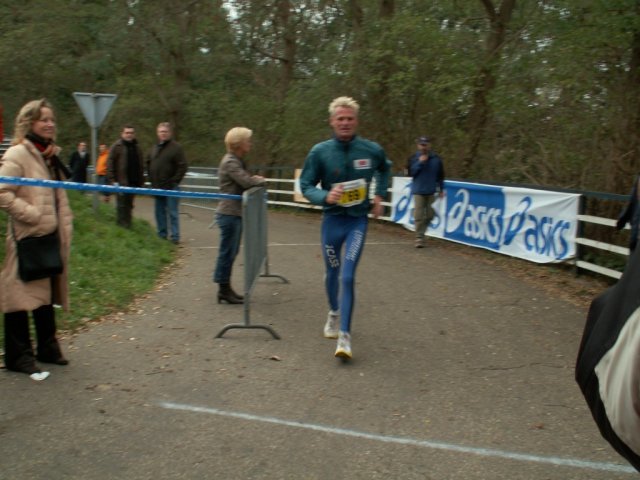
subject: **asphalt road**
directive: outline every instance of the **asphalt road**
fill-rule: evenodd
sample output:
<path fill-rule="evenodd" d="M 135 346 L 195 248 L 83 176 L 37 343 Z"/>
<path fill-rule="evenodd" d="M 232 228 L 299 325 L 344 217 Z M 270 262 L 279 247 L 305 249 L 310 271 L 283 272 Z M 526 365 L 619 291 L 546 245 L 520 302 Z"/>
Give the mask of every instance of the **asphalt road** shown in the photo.
<path fill-rule="evenodd" d="M 52 376 L 39 384 L 20 374 L 0 372 L 0 479 L 8 479 L 462 479 L 561 479 L 630 479 L 638 476 L 601 438 L 573 379 L 573 366 L 587 311 L 499 267 L 435 240 L 426 249 L 414 249 L 411 234 L 388 226 L 372 225 L 357 276 L 357 301 L 353 326 L 353 361 L 345 364 L 333 357 L 335 342 L 321 337 L 327 308 L 322 285 L 323 267 L 320 253 L 318 216 L 269 212 L 269 270 L 288 278 L 288 285 L 275 278 L 259 279 L 251 301 L 250 323 L 270 325 L 282 338 L 276 341 L 265 330 L 231 330 L 218 340 L 215 336 L 227 323 L 244 322 L 244 307 L 217 303 L 211 277 L 219 234 L 211 226 L 212 212 L 183 206 L 180 258 L 155 289 L 124 312 L 118 312 L 63 340 L 63 347 L 71 363 L 66 367 L 51 367 Z M 136 214 L 151 219 L 150 199 L 137 199 Z M 241 291 L 243 261 L 240 256 L 234 272 L 234 286 Z"/>

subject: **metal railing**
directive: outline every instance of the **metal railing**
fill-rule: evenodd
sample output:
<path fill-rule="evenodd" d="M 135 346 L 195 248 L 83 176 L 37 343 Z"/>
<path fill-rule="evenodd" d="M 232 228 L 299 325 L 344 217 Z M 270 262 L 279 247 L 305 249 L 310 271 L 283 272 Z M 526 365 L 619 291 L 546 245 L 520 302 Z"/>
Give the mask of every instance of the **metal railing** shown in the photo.
<path fill-rule="evenodd" d="M 294 186 L 296 181 L 293 177 L 294 168 L 270 167 L 275 170 L 291 171 L 291 178 L 265 178 L 268 186 L 274 185 L 274 188 L 268 188 L 268 204 L 273 205 L 306 209 L 321 210 L 322 207 L 311 204 L 305 201 L 294 201 Z M 219 191 L 217 172 L 218 168 L 206 167 L 190 167 L 188 172 L 181 185 L 182 189 L 197 191 L 207 191 L 211 193 L 218 193 Z M 198 201 L 195 202 L 182 203 L 186 205 L 198 208 L 215 209 L 215 203 L 206 201 L 202 202 Z M 382 202 L 386 214 L 378 218 L 381 220 L 388 221 L 392 221 L 390 214 L 391 202 Z M 283 198 L 290 198 L 290 200 L 283 200 Z"/>
<path fill-rule="evenodd" d="M 3 137 L 5 138 L 0 138 L 0 157 L 2 157 L 2 156 L 11 145 L 11 138 L 9 137 Z"/>
<path fill-rule="evenodd" d="M 575 267 L 577 273 L 584 270 L 617 279 L 622 275 L 621 271 L 586 260 L 584 254 L 587 249 L 625 256 L 630 254 L 629 248 L 585 237 L 586 225 L 598 225 L 610 228 L 615 227 L 617 220 L 593 215 L 587 212 L 586 199 L 614 201 L 620 203 L 628 201 L 629 196 L 577 190 L 548 188 L 532 185 L 520 185 L 491 183 L 494 185 L 520 187 L 569 193 L 581 194 L 582 199 L 578 216 L 578 235 L 576 239 L 576 257 L 566 262 Z M 268 190 L 268 204 L 280 206 L 308 209 L 320 209 L 321 207 L 294 200 L 294 167 L 255 167 L 265 175 L 275 174 L 267 178 Z M 217 174 L 217 168 L 203 167 L 191 167 L 182 185 L 185 190 L 204 191 L 218 193 Z M 183 204 L 200 208 L 215 209 L 215 202 L 188 199 L 183 201 Z M 384 221 L 392 221 L 390 214 L 391 202 L 382 202 L 385 209 L 384 215 L 378 218 Z"/>
<path fill-rule="evenodd" d="M 583 197 L 580 203 L 580 210 L 577 218 L 579 222 L 578 235 L 576 239 L 576 245 L 577 253 L 574 262 L 577 273 L 581 269 L 589 271 L 612 278 L 619 279 L 622 275 L 621 271 L 591 262 L 587 261 L 583 258 L 584 246 L 598 251 L 616 254 L 626 257 L 630 256 L 630 248 L 609 243 L 585 237 L 585 225 L 597 225 L 609 228 L 615 228 L 617 221 L 613 219 L 591 215 L 587 213 L 586 199 L 613 201 L 617 203 L 625 203 L 629 200 L 629 196 L 596 192 L 580 192 Z M 625 230 L 629 230 L 629 226 L 625 226 Z"/>

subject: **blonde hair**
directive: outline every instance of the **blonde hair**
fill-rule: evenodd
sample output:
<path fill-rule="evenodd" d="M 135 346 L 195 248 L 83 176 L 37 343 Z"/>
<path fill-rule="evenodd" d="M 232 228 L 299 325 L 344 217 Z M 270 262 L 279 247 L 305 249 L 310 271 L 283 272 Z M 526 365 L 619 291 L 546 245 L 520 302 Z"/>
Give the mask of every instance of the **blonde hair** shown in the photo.
<path fill-rule="evenodd" d="M 245 127 L 234 127 L 227 132 L 224 139 L 225 145 L 228 153 L 232 153 L 241 143 L 252 138 L 253 131 Z"/>
<path fill-rule="evenodd" d="M 33 123 L 41 118 L 42 112 L 42 108 L 50 108 L 53 112 L 53 107 L 46 99 L 42 98 L 42 99 L 30 101 L 21 108 L 16 118 L 12 143 L 14 145 L 22 143 L 28 133 L 31 132 Z"/>
<path fill-rule="evenodd" d="M 328 110 L 331 117 L 335 115 L 337 109 L 341 107 L 353 109 L 357 116 L 360 106 L 354 99 L 350 97 L 343 96 L 334 99 L 330 104 Z"/>

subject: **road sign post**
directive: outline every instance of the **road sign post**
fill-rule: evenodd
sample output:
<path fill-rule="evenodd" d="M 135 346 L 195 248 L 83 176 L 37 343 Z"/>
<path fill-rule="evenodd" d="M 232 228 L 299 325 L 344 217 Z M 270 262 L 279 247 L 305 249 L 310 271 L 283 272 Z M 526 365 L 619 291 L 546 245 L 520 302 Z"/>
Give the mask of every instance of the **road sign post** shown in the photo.
<path fill-rule="evenodd" d="M 73 95 L 78 105 L 91 129 L 91 164 L 94 170 L 94 184 L 96 181 L 96 177 L 95 173 L 97 153 L 97 132 L 116 99 L 117 95 L 111 94 L 74 92 Z M 93 199 L 93 203 L 94 211 L 97 211 L 98 205 L 98 192 L 94 192 Z"/>

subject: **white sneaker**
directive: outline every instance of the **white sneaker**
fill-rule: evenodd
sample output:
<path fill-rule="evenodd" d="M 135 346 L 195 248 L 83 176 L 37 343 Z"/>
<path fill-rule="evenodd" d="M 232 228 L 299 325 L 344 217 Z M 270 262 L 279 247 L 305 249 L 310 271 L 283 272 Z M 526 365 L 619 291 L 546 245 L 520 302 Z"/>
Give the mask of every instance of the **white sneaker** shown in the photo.
<path fill-rule="evenodd" d="M 344 359 L 352 359 L 351 340 L 350 333 L 346 332 L 340 331 L 338 336 L 337 347 L 335 354 L 335 356 Z"/>
<path fill-rule="evenodd" d="M 43 371 L 41 372 L 37 372 L 30 375 L 30 378 L 35 381 L 42 381 L 49 377 L 50 373 L 51 372 Z"/>
<path fill-rule="evenodd" d="M 338 338 L 339 312 L 330 310 L 328 314 L 326 323 L 324 327 L 324 338 L 334 339 Z"/>

